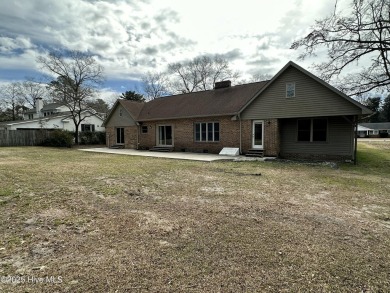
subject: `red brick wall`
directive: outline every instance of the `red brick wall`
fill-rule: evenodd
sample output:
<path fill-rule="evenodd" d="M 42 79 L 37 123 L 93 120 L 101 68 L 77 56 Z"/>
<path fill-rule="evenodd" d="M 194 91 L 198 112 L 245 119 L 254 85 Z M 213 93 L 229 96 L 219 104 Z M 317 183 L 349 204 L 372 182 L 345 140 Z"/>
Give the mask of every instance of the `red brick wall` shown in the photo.
<path fill-rule="evenodd" d="M 137 147 L 137 130 L 138 132 L 137 126 L 127 126 L 122 128 L 124 128 L 124 143 L 125 143 L 124 147 L 127 148 L 136 149 Z M 116 144 L 117 140 L 116 133 L 116 127 L 106 127 L 106 143 L 107 147 L 109 147 Z"/>
<path fill-rule="evenodd" d="M 248 150 L 252 148 L 252 120 L 243 120 L 241 121 L 242 135 L 242 153 L 244 154 L 248 152 Z M 239 123 L 239 121 L 236 122 Z"/>
<path fill-rule="evenodd" d="M 231 120 L 231 116 L 225 116 L 223 117 L 214 117 L 168 120 L 161 121 L 143 122 L 142 126 L 147 126 L 148 132 L 146 133 L 139 132 L 139 143 L 138 148 L 143 149 L 148 149 L 157 145 L 156 136 L 156 129 L 158 125 L 171 125 L 173 128 L 174 150 L 179 151 L 202 152 L 206 151 L 212 153 L 219 153 L 223 147 L 240 147 L 240 120 Z M 264 154 L 267 156 L 277 156 L 279 153 L 280 138 L 279 133 L 279 124 L 277 119 L 272 119 L 268 120 L 264 120 Z M 194 135 L 194 122 L 220 122 L 220 142 L 195 142 Z M 242 143 L 242 153 L 245 154 L 248 150 L 252 148 L 252 120 L 241 120 Z M 125 127 L 125 148 L 137 148 L 137 126 Z M 113 127 L 106 127 L 107 143 L 107 147 L 116 143 L 116 129 Z"/>
<path fill-rule="evenodd" d="M 267 119 L 269 120 L 264 120 L 264 155 L 267 156 L 278 156 L 280 151 L 280 134 L 279 123 L 278 119 Z"/>
<path fill-rule="evenodd" d="M 267 120 L 263 120 L 264 126 L 264 135 L 263 133 L 264 138 L 263 147 L 265 156 L 278 156 L 280 149 L 280 143 L 279 124 L 278 119 L 269 119 Z M 253 134 L 252 130 L 253 124 L 253 120 L 242 120 L 242 152 L 245 153 L 252 148 L 252 142 Z"/>
<path fill-rule="evenodd" d="M 105 129 L 106 133 L 106 146 L 109 147 L 115 144 L 116 142 L 116 140 L 115 127 L 107 127 L 106 125 Z"/>
<path fill-rule="evenodd" d="M 172 125 L 173 129 L 174 147 L 174 151 L 183 151 L 181 150 L 196 152 L 202 152 L 206 151 L 212 153 L 219 153 L 223 147 L 239 147 L 239 121 L 231 121 L 231 116 L 227 116 L 223 117 L 209 117 L 203 118 L 181 119 L 159 121 L 147 122 L 143 122 L 141 126 L 148 126 L 148 134 L 140 133 L 140 148 L 150 148 L 156 145 L 156 129 L 158 125 Z M 194 122 L 220 122 L 220 142 L 196 142 L 194 136 Z"/>
<path fill-rule="evenodd" d="M 148 134 L 140 133 L 140 148 L 150 148 L 156 145 L 156 127 L 159 125 L 172 125 L 174 133 L 174 150 L 177 151 L 187 150 L 185 151 L 200 152 L 207 151 L 211 153 L 219 153 L 223 147 L 240 147 L 240 124 L 239 120 L 231 120 L 231 116 L 213 117 L 171 120 L 147 122 L 143 122 L 142 126 L 148 126 Z M 279 152 L 279 125 L 277 119 L 264 121 L 264 145 L 265 155 L 270 156 L 277 156 Z M 195 142 L 194 135 L 194 122 L 220 122 L 220 142 Z M 242 142 L 242 153 L 245 153 L 252 148 L 252 120 L 241 120 Z"/>

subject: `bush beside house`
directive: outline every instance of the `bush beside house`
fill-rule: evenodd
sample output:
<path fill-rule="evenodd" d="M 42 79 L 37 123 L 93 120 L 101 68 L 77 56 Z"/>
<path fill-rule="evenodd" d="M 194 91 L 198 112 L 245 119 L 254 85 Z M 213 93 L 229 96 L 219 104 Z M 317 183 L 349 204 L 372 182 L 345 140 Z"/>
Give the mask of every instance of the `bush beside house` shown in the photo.
<path fill-rule="evenodd" d="M 105 144 L 106 142 L 106 133 L 103 131 L 99 131 L 95 132 L 85 131 L 86 132 L 81 132 L 79 138 L 80 136 L 80 144 L 86 145 L 93 144 Z"/>
<path fill-rule="evenodd" d="M 53 130 L 50 134 L 41 144 L 42 146 L 57 147 L 68 147 L 70 148 L 73 144 L 74 139 L 74 135 L 69 131 L 57 129 L 58 130 Z"/>

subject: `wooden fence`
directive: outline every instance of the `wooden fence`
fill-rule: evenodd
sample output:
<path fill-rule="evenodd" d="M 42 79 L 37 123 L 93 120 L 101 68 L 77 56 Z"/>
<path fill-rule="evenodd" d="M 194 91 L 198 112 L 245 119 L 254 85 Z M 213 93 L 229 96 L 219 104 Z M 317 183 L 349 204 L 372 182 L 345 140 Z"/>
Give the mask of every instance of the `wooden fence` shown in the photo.
<path fill-rule="evenodd" d="M 32 146 L 39 145 L 45 139 L 50 135 L 50 131 L 43 129 L 39 130 L 0 130 L 0 146 Z"/>

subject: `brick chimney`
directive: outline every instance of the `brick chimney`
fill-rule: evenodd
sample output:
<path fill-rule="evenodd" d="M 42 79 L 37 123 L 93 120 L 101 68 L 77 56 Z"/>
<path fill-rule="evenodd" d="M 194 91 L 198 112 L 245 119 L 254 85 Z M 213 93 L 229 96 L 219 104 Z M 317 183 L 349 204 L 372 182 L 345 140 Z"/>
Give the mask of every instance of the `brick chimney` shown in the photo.
<path fill-rule="evenodd" d="M 215 84 L 214 89 L 226 88 L 231 87 L 231 81 L 229 80 L 225 80 L 227 81 L 223 81 L 217 82 Z"/>
<path fill-rule="evenodd" d="M 35 103 L 36 115 L 37 113 L 40 118 L 42 114 L 41 111 L 41 110 L 43 107 L 43 102 L 42 98 L 38 97 L 37 99 L 36 97 Z"/>

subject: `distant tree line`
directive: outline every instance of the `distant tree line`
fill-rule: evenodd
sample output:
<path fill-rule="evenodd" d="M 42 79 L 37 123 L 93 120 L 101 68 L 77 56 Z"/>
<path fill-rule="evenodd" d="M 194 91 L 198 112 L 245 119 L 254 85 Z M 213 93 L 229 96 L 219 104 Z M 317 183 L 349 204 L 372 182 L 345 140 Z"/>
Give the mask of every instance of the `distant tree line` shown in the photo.
<path fill-rule="evenodd" d="M 369 109 L 373 111 L 373 114 L 369 116 L 366 120 L 366 122 L 390 122 L 390 93 L 385 99 L 381 100 L 381 97 L 369 97 L 362 101 L 362 103 L 366 105 Z"/>
<path fill-rule="evenodd" d="M 239 84 L 267 80 L 272 77 L 259 71 L 247 80 L 240 78 L 240 72 L 232 70 L 228 60 L 222 56 L 218 55 L 201 55 L 190 60 L 186 60 L 179 62 L 169 63 L 166 70 L 161 72 L 156 72 L 149 71 L 142 76 L 142 86 L 143 94 L 137 93 L 134 91 L 123 93 L 120 98 L 129 100 L 142 101 L 146 101 L 170 95 L 188 93 L 213 89 L 216 82 L 227 80 L 231 80 L 233 84 Z M 141 98 L 136 95 L 142 95 Z"/>

